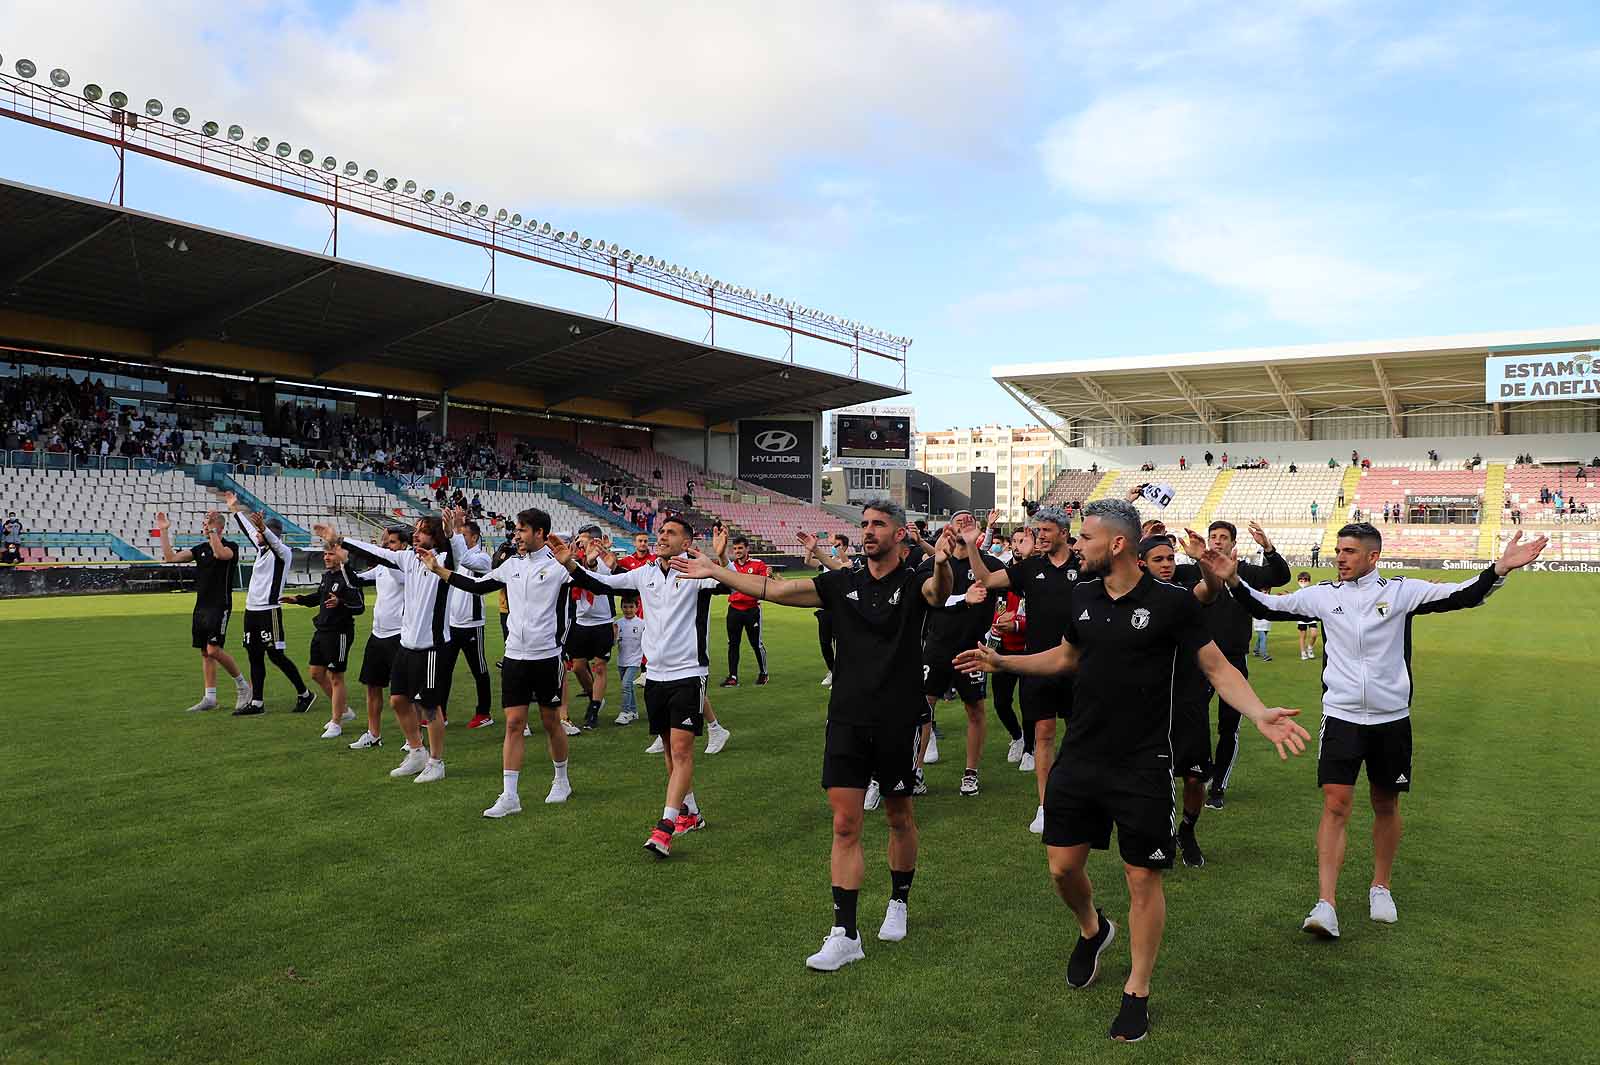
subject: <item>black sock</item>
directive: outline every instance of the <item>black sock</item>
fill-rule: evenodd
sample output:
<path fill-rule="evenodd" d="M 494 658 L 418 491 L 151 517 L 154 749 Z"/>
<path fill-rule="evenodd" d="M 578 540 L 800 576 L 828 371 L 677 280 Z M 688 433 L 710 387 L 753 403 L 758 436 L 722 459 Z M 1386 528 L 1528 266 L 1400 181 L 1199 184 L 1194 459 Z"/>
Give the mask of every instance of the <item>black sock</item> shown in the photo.
<path fill-rule="evenodd" d="M 589 710 L 591 714 L 598 714 L 601 708 L 600 702 L 591 698 L 589 705 Z"/>
<path fill-rule="evenodd" d="M 1182 822 L 1183 826 L 1193 830 L 1197 823 L 1199 817 L 1199 813 L 1190 813 L 1185 811 L 1183 815 Z"/>
<path fill-rule="evenodd" d="M 915 869 L 903 871 L 891 870 L 891 879 L 892 885 L 891 900 L 907 904 L 914 876 Z"/>
<path fill-rule="evenodd" d="M 845 929 L 847 938 L 858 939 L 857 922 L 857 902 L 859 890 L 833 886 L 834 926 Z"/>
<path fill-rule="evenodd" d="M 267 656 L 272 662 L 285 676 L 295 688 L 298 696 L 305 696 L 307 690 L 301 675 L 293 661 L 282 651 L 274 648 L 268 651 Z"/>

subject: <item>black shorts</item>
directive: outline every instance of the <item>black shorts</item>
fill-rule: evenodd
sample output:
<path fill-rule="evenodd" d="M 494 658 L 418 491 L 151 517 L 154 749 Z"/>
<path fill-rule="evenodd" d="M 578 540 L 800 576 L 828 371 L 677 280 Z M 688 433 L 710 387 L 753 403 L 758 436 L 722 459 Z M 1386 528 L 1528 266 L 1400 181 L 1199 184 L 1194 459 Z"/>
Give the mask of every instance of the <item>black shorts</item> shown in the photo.
<path fill-rule="evenodd" d="M 346 630 L 315 630 L 310 643 L 309 665 L 313 667 L 322 666 L 331 672 L 343 674 L 347 671 L 349 654 L 353 647 L 355 636 L 353 628 Z"/>
<path fill-rule="evenodd" d="M 377 687 L 386 687 L 390 684 L 394 660 L 400 645 L 400 636 L 396 634 L 388 637 L 370 636 L 365 645 L 359 678 L 360 684 Z"/>
<path fill-rule="evenodd" d="M 559 656 L 536 660 L 525 660 L 506 657 L 502 665 L 502 707 L 516 707 L 536 705 L 542 708 L 559 708 L 563 702 L 565 671 L 564 664 Z"/>
<path fill-rule="evenodd" d="M 431 712 L 447 705 L 451 688 L 452 662 L 448 649 L 413 650 L 400 646 L 396 652 L 391 671 L 391 694 L 409 699 L 425 710 L 425 718 L 431 718 Z"/>
<path fill-rule="evenodd" d="M 1318 627 L 1318 622 L 1314 621 L 1309 622 L 1301 622 L 1297 623 L 1297 629 L 1300 631 L 1313 630 Z"/>
<path fill-rule="evenodd" d="M 831 721 L 827 723 L 821 783 L 823 788 L 845 788 L 866 789 L 871 780 L 877 779 L 885 796 L 909 797 L 914 784 L 915 764 L 919 728 L 914 724 L 863 726 Z"/>
<path fill-rule="evenodd" d="M 196 607 L 193 612 L 192 621 L 192 646 L 197 649 L 212 645 L 219 647 L 225 646 L 226 631 L 232 610 Z"/>
<path fill-rule="evenodd" d="M 283 616 L 281 607 L 268 610 L 246 610 L 244 622 L 243 643 L 245 647 L 260 646 L 281 650 L 285 648 Z"/>
<path fill-rule="evenodd" d="M 706 682 L 704 677 L 690 677 L 669 681 L 647 680 L 644 691 L 650 734 L 666 738 L 672 729 L 687 731 L 698 737 L 703 731 L 703 701 Z"/>
<path fill-rule="evenodd" d="M 1073 695 L 1071 681 L 1063 678 L 1046 678 L 1023 676 L 1020 685 L 1020 698 L 1023 724 L 1030 724 L 1055 718 L 1066 719 L 1070 713 Z"/>
<path fill-rule="evenodd" d="M 1173 865 L 1175 807 L 1171 773 L 1164 769 L 1125 769 L 1060 758 L 1053 764 L 1045 790 L 1043 840 L 1047 846 L 1066 847 L 1088 844 L 1095 849 L 1108 850 L 1113 824 L 1116 830 L 1120 855 L 1126 865 L 1165 870 Z"/>
<path fill-rule="evenodd" d="M 1213 776 L 1213 760 L 1210 725 L 1210 690 L 1208 686 L 1203 699 L 1177 703 L 1174 708 L 1171 730 L 1171 743 L 1173 758 L 1173 775 L 1186 778 L 1207 781 Z"/>
<path fill-rule="evenodd" d="M 1354 785 L 1365 762 L 1369 784 L 1384 790 L 1407 793 L 1410 789 L 1412 776 L 1412 734 L 1410 717 L 1381 724 L 1359 724 L 1324 714 L 1319 731 L 1318 784 Z"/>
<path fill-rule="evenodd" d="M 585 661 L 597 659 L 609 662 L 614 640 L 614 629 L 611 623 L 600 625 L 574 625 L 567 638 L 565 654 L 567 658 L 573 661 Z"/>
<path fill-rule="evenodd" d="M 938 649 L 930 648 L 924 662 L 923 674 L 924 678 L 923 691 L 926 696 L 941 698 L 953 687 L 964 704 L 974 704 L 984 700 L 987 693 L 987 674 L 980 672 L 965 673 L 957 672 L 952 663 L 956 653 L 944 654 Z"/>

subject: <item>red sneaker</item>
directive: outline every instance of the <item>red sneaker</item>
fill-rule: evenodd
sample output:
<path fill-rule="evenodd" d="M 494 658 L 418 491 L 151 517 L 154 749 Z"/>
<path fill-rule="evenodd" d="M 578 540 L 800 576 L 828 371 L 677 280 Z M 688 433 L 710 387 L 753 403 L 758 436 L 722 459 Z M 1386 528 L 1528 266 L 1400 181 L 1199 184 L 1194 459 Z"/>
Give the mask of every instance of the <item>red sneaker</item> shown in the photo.
<path fill-rule="evenodd" d="M 683 812 L 677 817 L 674 829 L 674 836 L 683 834 L 704 828 L 707 823 L 704 817 L 697 813 Z"/>
<path fill-rule="evenodd" d="M 644 845 L 644 849 L 649 852 L 653 852 L 658 859 L 667 859 L 670 855 L 671 842 L 675 825 L 671 822 L 662 819 L 654 829 Z"/>
<path fill-rule="evenodd" d="M 768 684 L 769 678 L 767 674 L 760 674 L 757 679 L 756 684 L 759 686 L 763 686 Z"/>
<path fill-rule="evenodd" d="M 481 713 L 475 715 L 468 724 L 469 729 L 476 729 L 491 726 L 495 723 L 493 717 L 486 713 Z"/>
<path fill-rule="evenodd" d="M 736 676 L 729 675 L 719 686 L 725 688 L 737 687 L 739 682 Z"/>

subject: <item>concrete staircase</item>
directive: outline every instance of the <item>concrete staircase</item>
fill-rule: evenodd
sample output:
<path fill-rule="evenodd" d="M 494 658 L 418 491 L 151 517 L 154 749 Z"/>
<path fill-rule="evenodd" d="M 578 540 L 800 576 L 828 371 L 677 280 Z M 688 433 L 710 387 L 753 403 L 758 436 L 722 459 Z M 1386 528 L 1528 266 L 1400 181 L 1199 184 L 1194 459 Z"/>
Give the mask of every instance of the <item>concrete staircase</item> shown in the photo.
<path fill-rule="evenodd" d="M 1203 532 L 1212 520 L 1225 492 L 1235 475 L 1235 470 L 1231 468 L 1223 468 L 1218 473 L 1209 491 L 1195 520 L 1194 528 Z"/>
<path fill-rule="evenodd" d="M 1358 466 L 1352 465 L 1346 469 L 1341 486 L 1341 492 L 1346 504 L 1330 511 L 1322 543 L 1321 554 L 1331 559 L 1336 546 L 1338 529 L 1348 522 L 1353 505 L 1352 501 L 1361 479 L 1361 472 Z"/>
<path fill-rule="evenodd" d="M 1478 558 L 1491 559 L 1497 557 L 1498 538 L 1503 520 L 1502 504 L 1505 497 L 1506 466 L 1502 463 L 1491 463 L 1487 466 L 1482 508 L 1480 514 Z"/>
<path fill-rule="evenodd" d="M 1084 501 L 1085 503 L 1105 498 L 1110 494 L 1112 487 L 1121 471 L 1108 471 Z"/>

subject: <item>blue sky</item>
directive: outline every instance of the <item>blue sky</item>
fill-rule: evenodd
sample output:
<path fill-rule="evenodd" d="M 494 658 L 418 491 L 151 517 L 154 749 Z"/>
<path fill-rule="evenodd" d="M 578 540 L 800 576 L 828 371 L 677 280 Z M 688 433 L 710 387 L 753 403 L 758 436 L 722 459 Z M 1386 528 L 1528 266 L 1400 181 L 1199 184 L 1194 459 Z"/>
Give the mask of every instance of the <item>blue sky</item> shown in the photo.
<path fill-rule="evenodd" d="M 43 4 L 0 0 L 0 53 L 8 73 L 19 56 L 92 80 L 280 139 L 659 255 L 698 270 L 914 337 L 910 383 L 923 428 L 1028 420 L 987 376 L 992 364 L 1574 324 L 1596 320 L 1600 16 L 1593 4 L 1408 5 L 1333 0 L 1000 5 L 930 2 L 699 5 L 392 2 L 329 4 L 77 4 L 69 20 Z M 321 251 L 328 227 L 317 209 L 147 162 L 130 166 L 129 205 Z M 116 173 L 110 152 L 9 122 L 0 124 L 0 175 L 104 199 Z M 477 288 L 488 270 L 483 254 L 369 223 L 340 231 L 344 256 Z M 610 291 L 531 266 L 500 270 L 500 292 L 602 315 Z M 625 295 L 623 319 L 699 338 L 705 317 Z M 718 341 L 763 355 L 783 352 L 778 333 L 718 323 Z M 800 349 L 805 361 L 842 370 L 848 356 L 814 345 Z"/>

